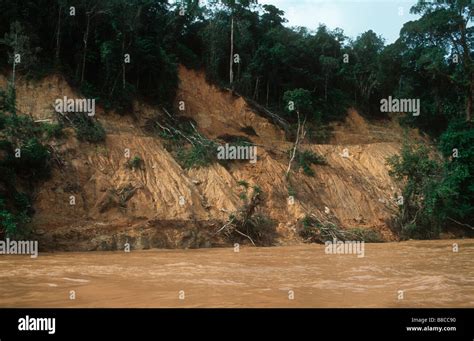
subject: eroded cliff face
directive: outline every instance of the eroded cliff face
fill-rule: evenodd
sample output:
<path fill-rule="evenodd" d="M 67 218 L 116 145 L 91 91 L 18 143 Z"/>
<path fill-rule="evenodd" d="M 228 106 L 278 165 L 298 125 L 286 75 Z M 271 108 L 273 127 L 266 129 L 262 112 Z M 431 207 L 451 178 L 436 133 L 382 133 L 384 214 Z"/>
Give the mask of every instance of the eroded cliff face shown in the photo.
<path fill-rule="evenodd" d="M 284 132 L 270 121 L 254 112 L 244 99 L 208 84 L 202 73 L 179 67 L 180 84 L 176 102 L 184 101 L 185 109 L 182 114 L 195 120 L 199 133 L 213 139 L 223 135 L 244 136 L 257 144 L 258 161 L 254 164 L 247 162 L 232 162 L 226 167 L 216 164 L 203 168 L 184 170 L 164 147 L 165 141 L 146 133 L 143 127 L 147 119 L 161 110 L 142 103 L 135 103 L 133 113 L 122 115 L 97 109 L 96 116 L 107 131 L 106 143 L 96 145 L 78 141 L 72 128 L 66 129 L 66 138 L 50 142 L 60 163 L 54 165 L 51 179 L 39 185 L 35 198 L 35 214 L 32 222 L 43 249 L 72 250 L 100 250 L 121 249 L 126 241 L 134 248 L 167 247 L 206 247 L 225 244 L 223 239 L 214 233 L 242 203 L 239 194 L 243 189 L 237 182 L 241 180 L 260 187 L 265 197 L 260 211 L 277 222 L 277 244 L 287 244 L 300 242 L 295 226 L 309 212 L 323 219 L 337 220 L 342 228 L 358 227 L 378 230 L 387 241 L 397 239 L 388 226 L 396 208 L 393 196 L 399 191 L 387 172 L 386 158 L 400 151 L 403 130 L 393 121 L 368 123 L 354 110 L 349 110 L 346 122 L 333 125 L 334 133 L 331 144 L 319 145 L 303 144 L 303 148 L 310 149 L 326 157 L 327 165 L 312 166 L 315 174 L 312 178 L 296 170 L 290 180 L 295 193 L 294 203 L 289 202 L 288 185 L 284 176 L 288 165 L 287 153 L 293 142 L 286 141 Z M 56 119 L 53 108 L 54 99 L 64 97 L 80 97 L 61 76 L 54 75 L 37 82 L 20 81 L 17 90 L 17 101 L 21 113 L 30 115 L 37 119 Z M 132 157 L 139 156 L 143 161 L 142 167 L 134 169 L 127 166 L 126 149 Z M 249 127 L 255 132 L 248 135 Z M 70 204 L 74 195 L 75 205 Z M 0 85 L 5 86 L 4 78 Z"/>

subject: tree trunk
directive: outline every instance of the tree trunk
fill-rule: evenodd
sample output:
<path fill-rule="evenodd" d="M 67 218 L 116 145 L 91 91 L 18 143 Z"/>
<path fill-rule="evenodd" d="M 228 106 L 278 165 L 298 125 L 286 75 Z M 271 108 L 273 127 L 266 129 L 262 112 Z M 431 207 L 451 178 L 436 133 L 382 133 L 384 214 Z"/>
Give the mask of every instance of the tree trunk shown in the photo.
<path fill-rule="evenodd" d="M 298 122 L 296 137 L 293 149 L 291 155 L 287 170 L 285 176 L 286 180 L 289 180 L 289 174 L 291 170 L 291 166 L 294 159 L 295 158 L 298 147 L 299 144 L 304 140 L 306 133 L 305 127 L 306 121 L 306 115 L 302 123 L 301 124 L 301 120 L 300 115 L 298 110 L 296 110 Z"/>
<path fill-rule="evenodd" d="M 466 111 L 466 120 L 467 122 L 471 122 L 472 118 L 473 98 L 473 93 L 474 89 L 473 82 L 473 77 L 471 76 L 469 91 L 467 98 Z"/>
<path fill-rule="evenodd" d="M 237 81 L 241 80 L 240 79 L 241 67 L 241 61 L 239 56 L 239 60 L 237 74 Z"/>
<path fill-rule="evenodd" d="M 258 101 L 258 90 L 259 78 L 261 77 L 257 76 L 255 85 L 254 96 L 253 94 L 253 99 Z"/>
<path fill-rule="evenodd" d="M 467 37 L 466 26 L 468 24 L 463 21 L 460 25 L 461 36 L 460 37 L 460 42 L 463 49 L 464 69 L 465 74 L 469 76 L 469 85 L 467 86 L 466 93 L 467 97 L 466 102 L 466 121 L 470 123 L 472 118 L 473 100 L 473 96 L 474 86 L 473 81 L 474 81 L 472 72 L 473 72 L 472 68 L 473 62 L 470 55 L 470 50 L 468 45 L 466 35 Z"/>
<path fill-rule="evenodd" d="M 231 17 L 231 33 L 230 52 L 230 69 L 229 73 L 230 79 L 230 85 L 232 89 L 233 83 L 233 39 L 234 27 L 234 23 L 233 14 Z"/>
<path fill-rule="evenodd" d="M 125 58 L 124 54 L 125 44 L 125 34 L 124 37 L 122 41 L 122 88 L 125 89 L 126 78 L 125 69 Z"/>
<path fill-rule="evenodd" d="M 58 26 L 56 34 L 56 43 L 55 60 L 57 66 L 59 63 L 60 44 L 60 38 L 61 20 L 61 16 L 62 6 L 59 7 L 58 16 Z"/>
<path fill-rule="evenodd" d="M 269 102 L 269 82 L 267 79 L 266 94 L 266 105 L 268 108 Z"/>
<path fill-rule="evenodd" d="M 16 59 L 16 54 L 14 53 L 13 65 L 12 72 L 12 85 L 15 90 L 15 78 L 16 66 L 16 62 L 15 57 Z"/>
<path fill-rule="evenodd" d="M 15 82 L 16 62 L 14 58 L 13 65 L 12 79 L 12 83 L 9 87 L 8 92 L 8 99 L 10 107 L 10 110 L 13 116 L 16 117 L 16 93 Z"/>
<path fill-rule="evenodd" d="M 17 51 L 16 49 L 18 45 L 17 44 L 18 38 L 18 34 L 16 31 L 15 36 L 15 47 L 13 53 L 13 59 L 12 76 L 12 85 L 14 90 L 15 88 L 15 80 L 16 62 L 16 57 Z"/>
<path fill-rule="evenodd" d="M 328 75 L 326 75 L 325 78 L 325 102 L 327 102 L 327 95 L 328 79 Z"/>
<path fill-rule="evenodd" d="M 86 28 L 83 39 L 84 44 L 83 57 L 82 63 L 81 80 L 81 85 L 83 84 L 84 78 L 85 69 L 86 57 L 87 48 L 88 42 L 88 38 L 90 22 L 90 13 L 87 13 Z"/>

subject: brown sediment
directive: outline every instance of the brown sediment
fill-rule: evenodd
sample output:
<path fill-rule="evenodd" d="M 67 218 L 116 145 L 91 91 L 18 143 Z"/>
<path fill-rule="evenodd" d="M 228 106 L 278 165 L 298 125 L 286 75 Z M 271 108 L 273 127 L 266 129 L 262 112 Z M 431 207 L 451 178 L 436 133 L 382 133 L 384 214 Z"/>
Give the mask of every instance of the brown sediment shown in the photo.
<path fill-rule="evenodd" d="M 243 203 L 238 194 L 243 190 L 237 182 L 244 179 L 250 186 L 259 185 L 265 198 L 260 211 L 277 222 L 277 245 L 301 243 L 296 231 L 297 222 L 310 212 L 323 219 L 334 219 L 343 228 L 375 229 L 388 241 L 397 240 L 397 236 L 389 227 L 390 221 L 396 211 L 394 196 L 400 191 L 388 174 L 386 158 L 399 152 L 403 138 L 403 131 L 394 119 L 370 123 L 351 108 L 345 122 L 332 124 L 333 134 L 329 144 L 313 144 L 303 143 L 302 147 L 325 156 L 327 165 L 313 165 L 314 176 L 305 175 L 300 169 L 292 174 L 290 182 L 296 194 L 294 204 L 288 205 L 288 185 L 285 174 L 288 163 L 287 152 L 293 143 L 286 140 L 284 131 L 267 119 L 254 112 L 244 99 L 207 83 L 203 73 L 179 67 L 180 82 L 176 102 L 184 101 L 185 109 L 181 114 L 194 120 L 200 133 L 211 139 L 221 136 L 243 136 L 257 145 L 258 161 L 254 164 L 247 162 L 231 162 L 225 167 L 219 164 L 188 170 L 183 169 L 164 146 L 166 141 L 146 133 L 143 128 L 147 120 L 162 109 L 136 101 L 131 115 L 121 115 L 96 108 L 96 116 L 107 131 L 106 143 L 96 145 L 78 141 L 72 129 L 66 129 L 67 138 L 51 142 L 63 163 L 63 167 L 54 167 L 51 178 L 40 185 L 35 195 L 33 226 L 45 249 L 74 250 L 109 250 L 118 248 L 128 238 L 135 248 L 162 247 L 204 247 L 222 245 L 224 241 L 212 233 Z M 63 96 L 80 97 L 60 75 L 51 75 L 38 82 L 18 81 L 17 98 L 19 112 L 37 119 L 56 119 L 53 110 L 54 100 Z M 127 167 L 126 149 L 130 150 L 131 157 L 139 156 L 144 163 L 137 169 Z M 74 196 L 75 205 L 70 204 L 70 196 Z M 5 80 L 0 78 L 0 86 L 5 86 Z M 418 138 L 416 131 L 411 131 L 412 137 Z M 345 149 L 349 157 L 343 157 Z M 180 197 L 184 198 L 184 203 L 180 204 Z"/>

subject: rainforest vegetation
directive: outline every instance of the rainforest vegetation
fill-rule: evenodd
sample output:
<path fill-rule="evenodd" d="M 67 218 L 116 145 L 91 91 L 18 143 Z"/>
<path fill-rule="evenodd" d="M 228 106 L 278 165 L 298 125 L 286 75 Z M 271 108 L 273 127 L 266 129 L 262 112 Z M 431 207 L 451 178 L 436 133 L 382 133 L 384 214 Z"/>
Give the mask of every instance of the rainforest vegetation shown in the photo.
<path fill-rule="evenodd" d="M 21 231 L 33 213 L 28 188 L 14 185 L 21 179 L 28 179 L 29 186 L 49 175 L 50 155 L 43 141 L 61 131 L 56 126 L 45 124 L 39 127 L 20 115 L 15 106 L 15 83 L 18 76 L 38 79 L 52 73 L 60 73 L 85 96 L 96 99 L 101 107 L 127 114 L 135 98 L 172 108 L 178 83 L 177 68 L 180 63 L 190 68 L 205 70 L 208 80 L 257 102 L 296 126 L 297 117 L 286 108 L 290 100 L 295 103 L 299 114 L 307 119 L 309 129 L 308 136 L 314 142 L 322 142 L 327 134 L 324 128 L 331 121 L 344 119 L 347 107 L 355 107 L 368 119 L 383 119 L 388 114 L 380 112 L 380 100 L 389 96 L 421 100 L 420 116 L 405 115 L 401 122 L 408 127 L 417 127 L 433 141 L 441 157 L 430 157 L 424 145 L 406 144 L 400 155 L 389 160 L 393 176 L 406 183 L 402 194 L 405 201 L 395 222 L 404 236 L 419 238 L 433 238 L 450 225 L 468 227 L 474 225 L 474 130 L 472 124 L 474 84 L 474 29 L 472 22 L 474 7 L 469 0 L 420 2 L 410 9 L 420 18 L 404 25 L 397 40 L 387 45 L 382 37 L 370 30 L 355 37 L 347 37 L 341 29 L 330 29 L 322 24 L 315 30 L 286 26 L 285 13 L 273 5 L 261 5 L 249 0 L 196 1 L 190 0 L 174 3 L 161 0 L 0 0 L 0 69 L 9 80 L 9 88 L 0 93 L 0 222 L 3 232 Z M 15 149 L 21 145 L 24 157 L 15 159 Z M 102 138 L 103 131 L 87 121 L 99 134 Z"/>

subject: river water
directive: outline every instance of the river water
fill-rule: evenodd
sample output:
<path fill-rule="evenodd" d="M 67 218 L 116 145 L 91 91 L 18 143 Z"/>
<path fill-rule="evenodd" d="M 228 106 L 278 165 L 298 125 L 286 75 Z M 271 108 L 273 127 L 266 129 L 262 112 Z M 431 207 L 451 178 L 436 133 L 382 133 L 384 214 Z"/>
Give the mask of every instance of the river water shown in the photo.
<path fill-rule="evenodd" d="M 413 241 L 395 243 L 365 244 L 365 257 L 360 258 L 355 255 L 333 255 L 325 253 L 324 245 L 308 245 L 262 248 L 245 247 L 236 252 L 231 248 L 188 250 L 153 250 L 125 252 L 45 253 L 32 260 L 29 256 L 0 256 L 0 307 L 474 307 L 474 239 L 459 240 Z M 459 252 L 453 252 L 453 243 L 459 244 Z"/>

